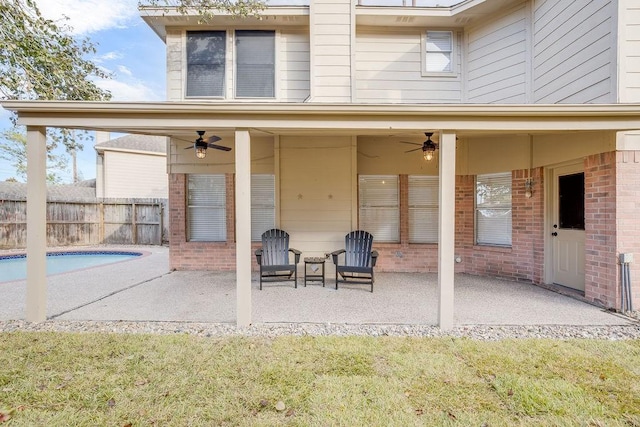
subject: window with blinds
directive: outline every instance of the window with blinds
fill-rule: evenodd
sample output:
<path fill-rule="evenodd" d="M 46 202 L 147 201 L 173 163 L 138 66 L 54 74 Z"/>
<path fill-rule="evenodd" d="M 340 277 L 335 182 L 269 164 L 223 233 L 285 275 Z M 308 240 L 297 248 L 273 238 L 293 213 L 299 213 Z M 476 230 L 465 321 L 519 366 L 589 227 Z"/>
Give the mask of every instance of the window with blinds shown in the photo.
<path fill-rule="evenodd" d="M 501 173 L 497 174 L 477 175 L 476 180 L 476 243 L 490 245 L 511 246 L 512 242 L 512 178 L 511 173 Z"/>
<path fill-rule="evenodd" d="M 261 237 L 264 232 L 275 227 L 275 176 L 271 174 L 255 174 L 251 176 L 251 214 L 252 227 L 251 231 L 252 241 L 261 241 Z"/>
<path fill-rule="evenodd" d="M 408 176 L 409 192 L 409 243 L 437 243 L 439 223 L 438 219 L 439 201 L 438 190 L 439 188 L 438 177 L 432 176 Z"/>
<path fill-rule="evenodd" d="M 236 97 L 271 98 L 275 97 L 275 31 L 267 31 L 239 30 L 235 32 L 236 56 L 236 80 L 235 93 Z"/>
<path fill-rule="evenodd" d="M 374 241 L 383 242 L 398 242 L 400 239 L 399 190 L 399 183 L 398 176 L 390 175 L 361 175 L 359 178 L 359 228 L 373 234 Z"/>
<path fill-rule="evenodd" d="M 186 51 L 187 69 L 186 96 L 193 97 L 224 97 L 226 42 L 226 31 L 198 31 L 196 32 L 187 32 Z"/>
<path fill-rule="evenodd" d="M 189 241 L 202 241 L 213 242 L 226 241 L 226 192 L 225 175 L 221 174 L 217 175 L 198 175 L 188 175 L 187 209 L 188 213 L 188 237 Z"/>
<path fill-rule="evenodd" d="M 452 31 L 427 31 L 425 45 L 425 62 L 424 71 L 428 73 L 453 73 L 453 53 L 454 39 Z"/>

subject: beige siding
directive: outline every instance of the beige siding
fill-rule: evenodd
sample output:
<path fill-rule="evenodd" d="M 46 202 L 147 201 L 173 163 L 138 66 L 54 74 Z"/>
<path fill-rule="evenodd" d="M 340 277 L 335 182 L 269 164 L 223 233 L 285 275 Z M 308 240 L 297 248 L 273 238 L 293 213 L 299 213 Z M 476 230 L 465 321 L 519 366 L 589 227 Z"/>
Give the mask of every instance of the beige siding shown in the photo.
<path fill-rule="evenodd" d="M 349 0 L 310 0 L 310 25 L 311 55 L 310 59 L 312 76 L 311 81 L 312 102 L 352 102 L 352 65 L 351 50 L 354 20 L 352 6 Z"/>
<path fill-rule="evenodd" d="M 640 102 L 640 2 L 637 0 L 619 0 L 619 60 L 620 68 L 619 73 L 618 102 L 625 103 L 635 103 Z"/>
<path fill-rule="evenodd" d="M 615 101 L 612 91 L 612 79 L 615 74 L 615 64 L 612 60 L 614 42 L 612 30 L 614 23 L 614 3 L 610 0 L 539 0 L 534 2 L 534 50 L 533 54 L 534 74 L 534 98 L 536 103 L 606 103 Z"/>
<path fill-rule="evenodd" d="M 351 137 L 308 137 L 280 137 L 280 226 L 291 235 L 291 245 L 303 252 L 305 256 L 321 256 L 344 246 L 344 237 L 351 229 L 352 207 L 352 196 L 351 187 L 355 174 L 351 166 Z"/>
<path fill-rule="evenodd" d="M 300 102 L 305 100 L 310 94 L 310 76 L 309 53 L 309 35 L 302 31 L 296 32 L 288 30 L 280 33 L 280 50 L 277 55 L 279 65 L 278 80 L 279 99 L 288 102 Z"/>
<path fill-rule="evenodd" d="M 369 30 L 359 31 L 357 35 L 356 60 L 356 96 L 358 102 L 369 103 L 383 102 L 404 103 L 446 103 L 461 102 L 461 79 L 459 75 L 452 77 L 444 77 L 422 76 L 421 57 L 421 41 L 422 31 L 414 30 L 410 32 L 384 31 L 380 28 L 376 28 L 376 32 Z M 461 51 L 458 39 L 457 53 Z M 460 55 L 458 54 L 457 63 L 460 64 Z"/>
<path fill-rule="evenodd" d="M 197 159 L 192 148 L 193 144 L 183 140 L 172 139 L 170 146 L 170 173 L 203 174 L 235 173 L 235 146 L 233 137 L 229 135 L 220 135 L 223 139 L 216 144 L 233 148 L 227 152 L 208 148 L 205 159 Z M 252 136 L 251 141 L 251 173 L 258 174 L 274 174 L 274 143 L 272 137 L 260 137 Z"/>
<path fill-rule="evenodd" d="M 168 179 L 166 169 L 166 156 L 162 156 L 110 151 L 104 151 L 104 186 L 105 190 L 104 197 L 109 198 L 168 198 Z"/>
<path fill-rule="evenodd" d="M 527 58 L 527 9 L 523 3 L 517 8 L 510 11 L 506 14 L 475 28 L 471 29 L 468 33 L 467 56 L 467 101 L 473 103 L 527 103 Z"/>
<path fill-rule="evenodd" d="M 180 101 L 184 99 L 183 80 L 183 66 L 186 66 L 183 61 L 183 32 L 178 30 L 167 30 L 166 40 L 167 68 L 167 100 L 172 101 Z"/>

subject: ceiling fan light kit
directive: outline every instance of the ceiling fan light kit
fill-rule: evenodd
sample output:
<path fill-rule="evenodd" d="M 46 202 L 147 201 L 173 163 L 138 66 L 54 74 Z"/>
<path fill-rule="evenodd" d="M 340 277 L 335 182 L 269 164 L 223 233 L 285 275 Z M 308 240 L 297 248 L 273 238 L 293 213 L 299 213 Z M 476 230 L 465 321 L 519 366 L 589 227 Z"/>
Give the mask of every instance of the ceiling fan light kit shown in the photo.
<path fill-rule="evenodd" d="M 220 141 L 222 139 L 217 136 L 210 136 L 207 140 L 203 139 L 205 131 L 196 131 L 199 136 L 195 141 L 193 146 L 195 153 L 196 158 L 200 159 L 204 159 L 206 156 L 206 152 L 207 148 L 212 148 L 224 151 L 230 151 L 232 148 L 214 144 L 214 142 Z M 186 149 L 191 149 L 191 147 L 187 147 Z"/>
<path fill-rule="evenodd" d="M 406 153 L 416 151 L 421 149 L 423 152 L 423 157 L 426 161 L 430 161 L 433 159 L 435 152 L 438 148 L 438 145 L 431 140 L 431 136 L 433 136 L 433 132 L 425 132 L 425 136 L 427 136 L 427 140 L 423 142 L 422 147 L 411 150 L 406 151 Z M 419 145 L 421 144 L 409 142 L 401 141 L 401 142 L 410 144 Z"/>

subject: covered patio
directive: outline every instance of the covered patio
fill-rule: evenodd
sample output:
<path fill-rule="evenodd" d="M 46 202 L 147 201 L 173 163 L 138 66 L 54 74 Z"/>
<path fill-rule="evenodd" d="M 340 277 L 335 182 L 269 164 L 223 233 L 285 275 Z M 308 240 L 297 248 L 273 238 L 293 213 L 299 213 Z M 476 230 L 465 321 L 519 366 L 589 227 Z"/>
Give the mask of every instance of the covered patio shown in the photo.
<path fill-rule="evenodd" d="M 169 271 L 167 247 L 125 247 L 143 251 L 145 256 L 129 261 L 61 274 L 48 276 L 47 318 L 56 321 L 83 321 L 190 322 L 234 324 L 236 320 L 236 278 L 234 272 L 188 271 Z M 367 286 L 342 284 L 336 292 L 332 278 L 328 278 L 325 287 L 316 282 L 305 287 L 300 277 L 297 290 L 290 281 L 265 284 L 260 292 L 255 271 L 251 278 L 251 297 L 253 325 L 286 323 L 311 324 L 392 325 L 434 326 L 438 323 L 437 273 L 381 273 L 377 275 L 375 292 L 369 292 Z M 470 325 L 572 325 L 576 326 L 627 325 L 634 323 L 628 319 L 568 296 L 530 284 L 463 274 L 455 274 L 454 327 Z M 0 291 L 0 320 L 18 320 L 24 318 L 24 302 L 26 294 L 26 281 L 3 282 Z"/>
<path fill-rule="evenodd" d="M 485 291 L 465 296 L 464 276 L 456 275 L 455 254 L 456 148 L 458 136 L 556 134 L 589 131 L 609 132 L 611 151 L 617 148 L 615 132 L 640 128 L 640 107 L 635 105 L 417 105 L 295 104 L 129 103 L 19 101 L 4 101 L 2 105 L 18 114 L 20 124 L 27 126 L 28 152 L 28 274 L 26 282 L 26 319 L 33 322 L 44 321 L 50 312 L 47 294 L 55 295 L 54 281 L 46 278 L 44 268 L 46 244 L 42 237 L 46 232 L 45 157 L 45 135 L 47 127 L 58 127 L 184 137 L 199 129 L 213 129 L 228 133 L 234 140 L 234 184 L 235 236 L 231 246 L 235 253 L 235 273 L 174 272 L 165 277 L 203 274 L 208 287 L 194 300 L 185 299 L 185 313 L 202 305 L 204 311 L 230 307 L 223 321 L 235 321 L 238 326 L 247 326 L 253 323 L 284 321 L 295 318 L 301 322 L 319 321 L 314 311 L 328 318 L 320 321 L 338 321 L 373 322 L 377 316 L 389 322 L 435 323 L 445 330 L 466 322 L 488 322 L 486 316 L 512 311 L 513 316 L 499 318 L 499 322 L 509 324 L 549 319 L 546 314 L 525 321 L 524 313 L 570 313 L 572 322 L 579 322 L 584 317 L 572 307 L 550 308 L 548 299 L 536 306 L 536 293 L 524 298 L 526 287 L 542 293 L 547 291 L 528 285 L 507 285 L 500 294 L 492 295 L 486 291 L 494 288 L 496 281 L 489 279 L 484 286 L 478 282 L 469 288 L 477 291 L 485 286 Z M 319 135 L 329 139 L 339 136 L 350 141 L 348 153 L 342 160 L 356 168 L 358 136 L 382 136 L 397 132 L 421 134 L 426 129 L 436 130 L 440 136 L 437 172 L 439 187 L 437 259 L 437 273 L 426 273 L 379 276 L 375 294 L 367 297 L 362 290 L 341 289 L 337 292 L 326 288 L 306 305 L 293 295 L 320 291 L 315 288 L 300 289 L 274 288 L 268 292 L 283 292 L 275 300 L 285 302 L 277 306 L 264 291 L 257 294 L 252 277 L 253 260 L 251 234 L 251 139 L 261 135 L 309 137 Z M 350 175 L 351 229 L 357 228 L 357 172 Z M 537 235 L 544 253 L 551 246 L 549 222 L 544 220 Z M 550 266 L 551 259 L 539 254 L 538 267 L 531 275 L 539 275 Z M 152 298 L 144 298 L 137 311 L 153 310 Z M 477 315 L 465 315 L 462 310 L 472 302 L 478 306 Z M 181 298 L 169 298 L 171 311 L 184 305 Z M 172 297 L 167 289 L 167 296 L 160 292 L 146 293 L 156 298 Z M 525 287 L 510 300 L 509 295 L 516 286 Z M 415 277 L 415 287 L 402 283 L 409 277 Z M 398 293 L 398 300 L 391 294 L 385 294 L 385 289 Z M 414 319 L 401 319 L 407 313 L 413 313 Z M 357 295 L 353 300 L 343 295 L 348 292 Z M 339 306 L 338 316 L 329 316 Z M 223 294 L 209 294 L 224 289 Z"/>

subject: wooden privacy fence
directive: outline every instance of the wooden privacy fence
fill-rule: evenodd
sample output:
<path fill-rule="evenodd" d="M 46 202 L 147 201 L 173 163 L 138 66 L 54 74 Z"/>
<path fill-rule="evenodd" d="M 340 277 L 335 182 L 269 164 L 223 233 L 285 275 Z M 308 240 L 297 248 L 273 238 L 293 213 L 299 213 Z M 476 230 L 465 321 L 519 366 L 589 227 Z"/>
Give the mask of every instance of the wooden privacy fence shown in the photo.
<path fill-rule="evenodd" d="M 163 223 L 164 199 L 139 200 L 123 199 L 108 199 L 108 201 L 47 201 L 47 246 L 63 246 L 109 244 L 161 245 L 163 241 Z M 0 249 L 26 248 L 27 225 L 26 200 L 0 200 Z"/>

